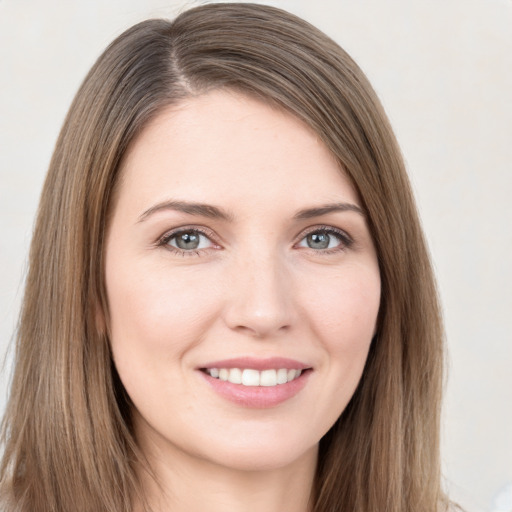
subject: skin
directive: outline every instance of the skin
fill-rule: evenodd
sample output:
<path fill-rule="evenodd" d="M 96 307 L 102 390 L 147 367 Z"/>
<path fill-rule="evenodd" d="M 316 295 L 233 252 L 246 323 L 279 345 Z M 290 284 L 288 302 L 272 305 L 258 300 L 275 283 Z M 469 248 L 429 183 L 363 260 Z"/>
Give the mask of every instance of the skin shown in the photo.
<path fill-rule="evenodd" d="M 306 512 L 316 466 L 318 442 L 344 410 L 359 382 L 375 330 L 380 298 L 380 279 L 375 249 L 356 192 L 325 146 L 308 127 L 291 115 L 230 91 L 213 91 L 160 113 L 133 143 L 124 161 L 121 181 L 107 238 L 106 279 L 113 357 L 122 382 L 133 402 L 136 436 L 159 484 L 141 472 L 150 503 L 158 510 L 188 511 L 217 510 Z M 307 363 L 312 369 L 300 393 L 274 407 L 246 407 L 228 400 L 212 389 L 198 368 L 212 361 L 244 356 L 260 358 L 285 357 Z M 226 219 L 160 205 L 170 201 L 203 203 L 223 210 Z M 176 230 L 203 230 L 197 250 L 177 248 Z M 335 203 L 353 205 L 344 211 L 309 212 L 309 218 L 298 218 L 296 212 Z M 330 240 L 327 249 L 311 244 L 311 232 Z"/>

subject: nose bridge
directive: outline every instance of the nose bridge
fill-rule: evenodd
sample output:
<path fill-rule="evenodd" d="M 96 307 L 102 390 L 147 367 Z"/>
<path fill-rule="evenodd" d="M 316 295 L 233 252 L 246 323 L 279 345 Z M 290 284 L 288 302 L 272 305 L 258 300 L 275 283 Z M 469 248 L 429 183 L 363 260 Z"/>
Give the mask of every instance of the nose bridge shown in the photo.
<path fill-rule="evenodd" d="M 267 336 L 289 328 L 293 322 L 293 308 L 289 278 L 285 263 L 281 257 L 275 252 L 270 251 L 267 246 L 267 250 L 259 250 L 240 256 L 233 270 L 230 286 L 229 301 L 227 305 L 226 320 L 230 328 L 245 332 L 257 337 Z"/>

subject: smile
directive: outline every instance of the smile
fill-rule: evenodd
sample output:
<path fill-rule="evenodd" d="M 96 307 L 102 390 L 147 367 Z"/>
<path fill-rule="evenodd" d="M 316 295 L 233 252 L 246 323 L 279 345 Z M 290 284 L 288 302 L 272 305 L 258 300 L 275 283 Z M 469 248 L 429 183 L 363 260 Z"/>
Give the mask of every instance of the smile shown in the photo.
<path fill-rule="evenodd" d="M 263 408 L 274 407 L 293 398 L 306 386 L 313 372 L 313 365 L 309 362 L 283 357 L 260 358 L 256 357 L 237 357 L 228 359 L 213 361 L 200 365 L 196 369 L 210 388 L 223 398 L 240 406 L 252 408 Z"/>
<path fill-rule="evenodd" d="M 300 377 L 302 369 L 289 369 L 285 368 L 273 369 L 268 369 L 260 371 L 250 368 L 243 369 L 239 368 L 209 368 L 204 370 L 207 374 L 216 379 L 229 382 L 233 384 L 239 384 L 243 386 L 254 387 L 260 386 L 267 387 L 271 387 L 286 384 Z"/>

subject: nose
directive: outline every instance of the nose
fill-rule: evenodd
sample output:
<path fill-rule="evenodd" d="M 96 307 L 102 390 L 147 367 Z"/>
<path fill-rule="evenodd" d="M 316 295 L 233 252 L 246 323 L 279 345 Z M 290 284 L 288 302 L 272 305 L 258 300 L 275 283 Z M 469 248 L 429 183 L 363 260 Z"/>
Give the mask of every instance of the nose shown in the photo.
<path fill-rule="evenodd" d="M 229 328 L 256 338 L 268 338 L 282 333 L 289 330 L 297 319 L 296 311 L 292 297 L 291 280 L 284 265 L 276 258 L 267 256 L 241 261 L 239 265 L 235 265 L 226 285 L 227 289 L 226 295 L 228 299 L 225 305 L 224 315 L 226 324 Z"/>

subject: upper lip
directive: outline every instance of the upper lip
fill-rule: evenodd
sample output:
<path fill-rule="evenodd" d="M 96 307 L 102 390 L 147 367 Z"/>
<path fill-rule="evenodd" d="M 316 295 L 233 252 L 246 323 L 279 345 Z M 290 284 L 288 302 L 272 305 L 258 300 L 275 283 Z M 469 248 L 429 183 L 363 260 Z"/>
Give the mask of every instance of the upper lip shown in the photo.
<path fill-rule="evenodd" d="M 260 371 L 270 369 L 297 369 L 304 370 L 310 368 L 312 366 L 293 359 L 281 357 L 262 358 L 246 357 L 236 357 L 238 358 L 233 358 L 211 362 L 199 367 L 199 369 L 224 368 L 230 368 L 253 369 Z"/>

